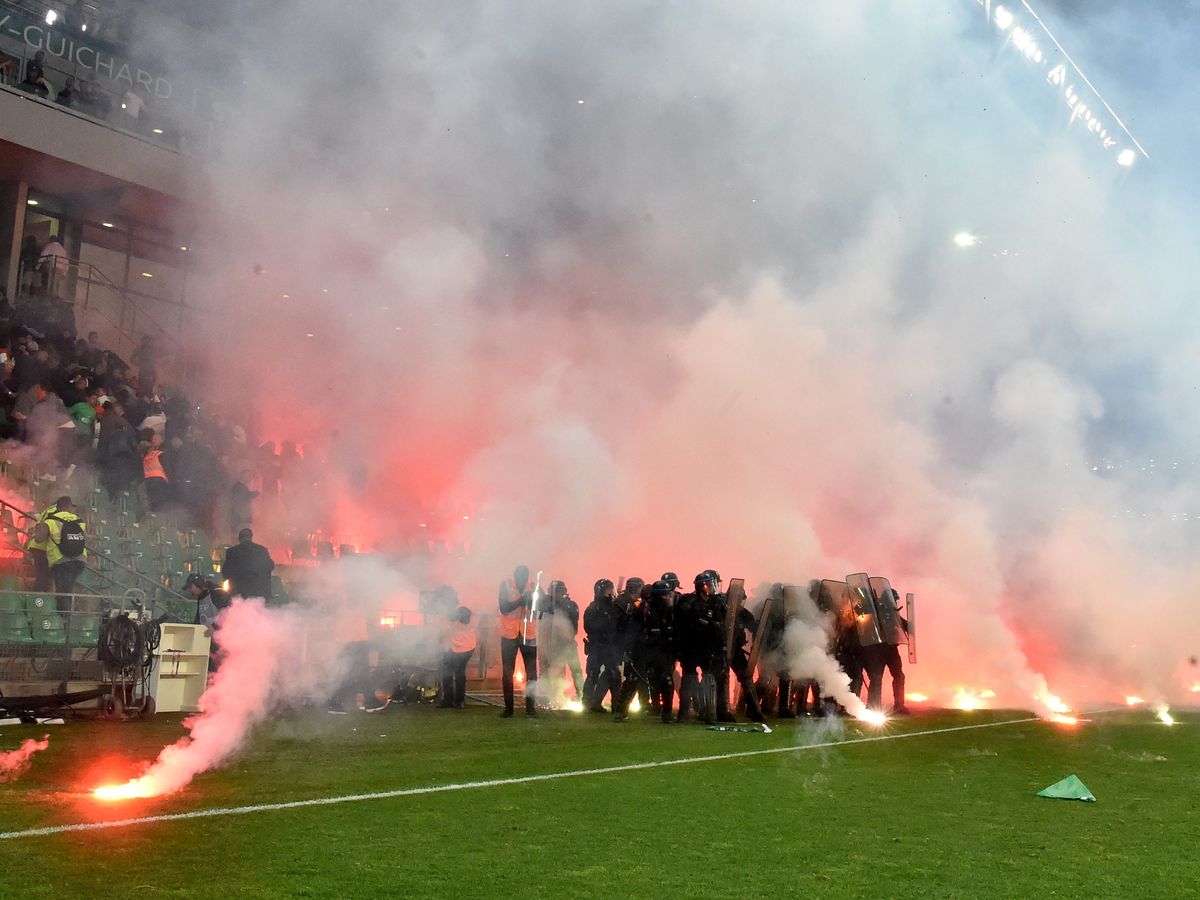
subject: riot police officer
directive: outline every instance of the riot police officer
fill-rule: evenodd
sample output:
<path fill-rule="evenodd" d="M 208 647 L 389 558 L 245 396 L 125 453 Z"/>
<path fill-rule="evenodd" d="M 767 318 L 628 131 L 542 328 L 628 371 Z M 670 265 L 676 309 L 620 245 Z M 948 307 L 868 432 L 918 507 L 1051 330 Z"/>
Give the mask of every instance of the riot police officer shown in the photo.
<path fill-rule="evenodd" d="M 643 593 L 647 586 L 644 580 L 638 577 L 631 577 L 626 582 L 623 589 L 615 598 L 615 606 L 618 612 L 617 623 L 618 636 L 621 647 L 622 671 L 622 680 L 629 679 L 631 675 L 633 645 L 637 638 L 638 626 L 636 620 Z M 649 693 L 644 684 L 639 684 L 637 690 L 640 703 L 644 709 L 649 704 Z"/>
<path fill-rule="evenodd" d="M 725 645 L 725 629 L 727 606 L 725 596 L 716 591 L 719 576 L 712 570 L 707 570 L 694 577 L 695 591 L 681 597 L 677 632 L 679 643 L 678 655 L 684 670 L 680 691 L 680 721 L 686 721 L 689 714 L 689 703 L 696 688 L 694 673 L 696 667 L 700 669 L 705 690 L 715 689 L 715 704 L 705 704 L 704 720 L 711 724 L 715 719 L 724 722 L 737 721 L 728 711 L 728 663 Z"/>
<path fill-rule="evenodd" d="M 615 586 L 611 580 L 603 578 L 595 582 L 593 599 L 584 612 L 583 622 L 585 633 L 584 648 L 587 662 L 582 701 L 591 712 L 604 712 L 602 704 L 606 694 L 611 694 L 613 705 L 617 702 L 620 681 L 619 668 L 622 656 L 617 630 L 618 611 L 615 605 Z"/>
<path fill-rule="evenodd" d="M 629 663 L 629 673 L 623 685 L 613 712 L 614 721 L 624 721 L 627 717 L 628 706 L 637 691 L 647 690 L 654 706 L 658 706 L 663 724 L 671 724 L 674 693 L 673 684 L 674 656 L 672 645 L 673 634 L 672 611 L 670 604 L 672 590 L 668 584 L 660 580 L 651 585 L 648 598 L 634 601 L 632 619 L 636 626 Z"/>

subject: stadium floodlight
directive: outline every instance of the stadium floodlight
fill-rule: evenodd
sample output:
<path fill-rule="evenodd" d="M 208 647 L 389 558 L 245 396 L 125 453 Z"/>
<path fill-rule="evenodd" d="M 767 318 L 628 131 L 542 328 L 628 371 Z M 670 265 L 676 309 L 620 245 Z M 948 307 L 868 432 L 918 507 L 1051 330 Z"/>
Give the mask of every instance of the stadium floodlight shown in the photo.
<path fill-rule="evenodd" d="M 1003 6 L 997 6 L 994 11 L 994 20 L 998 28 L 1002 31 L 1006 30 L 1012 25 L 1013 19 L 1013 14 Z"/>
<path fill-rule="evenodd" d="M 956 234 L 953 239 L 955 245 L 961 248 L 967 248 L 975 246 L 980 242 L 977 236 L 964 231 Z"/>
<path fill-rule="evenodd" d="M 47 25 L 52 26 L 56 22 L 58 18 L 58 13 L 52 9 L 46 12 L 45 21 Z"/>
<path fill-rule="evenodd" d="M 1136 158 L 1134 150 L 1127 148 L 1118 153 L 1116 161 L 1117 161 L 1118 165 L 1125 167 L 1132 166 Z"/>

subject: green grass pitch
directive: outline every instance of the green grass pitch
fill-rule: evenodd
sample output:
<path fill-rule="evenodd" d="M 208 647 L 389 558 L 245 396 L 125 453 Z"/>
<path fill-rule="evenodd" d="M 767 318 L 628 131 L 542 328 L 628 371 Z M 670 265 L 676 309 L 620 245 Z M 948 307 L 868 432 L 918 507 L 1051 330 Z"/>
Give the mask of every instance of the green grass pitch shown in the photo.
<path fill-rule="evenodd" d="M 311 712 L 280 717 L 258 728 L 244 752 L 172 797 L 101 805 L 83 790 L 128 775 L 183 732 L 178 716 L 160 716 L 146 724 L 75 721 L 49 728 L 51 743 L 18 781 L 0 785 L 0 831 L 450 784 L 919 732 L 941 733 L 653 768 L 285 810 L 142 824 L 91 832 L 19 837 L 0 841 L 0 897 L 551 897 L 578 898 L 785 896 L 852 897 L 1181 897 L 1197 890 L 1200 778 L 1200 714 L 1183 712 L 1176 727 L 1163 726 L 1146 710 L 1099 714 L 1073 730 L 1036 721 L 952 732 L 943 729 L 1023 718 L 1020 712 L 931 713 L 889 722 L 881 732 L 858 724 L 784 723 L 772 734 L 723 733 L 640 718 L 617 726 L 605 716 L 560 713 L 501 721 L 492 707 L 457 711 L 406 708 L 340 717 Z M 1095 804 L 1037 798 L 1035 792 L 1075 772 L 1099 799 Z M 0 730 L 0 751 L 41 732 L 28 726 Z"/>

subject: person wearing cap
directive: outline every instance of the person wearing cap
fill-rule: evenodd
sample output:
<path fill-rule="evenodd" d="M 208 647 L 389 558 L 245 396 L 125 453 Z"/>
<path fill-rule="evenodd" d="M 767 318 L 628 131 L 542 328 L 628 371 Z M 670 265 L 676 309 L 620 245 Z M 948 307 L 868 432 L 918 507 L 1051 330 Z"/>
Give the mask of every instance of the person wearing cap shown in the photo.
<path fill-rule="evenodd" d="M 86 549 L 64 547 L 64 541 L 73 535 L 82 542 L 83 523 L 75 513 L 71 496 L 63 495 L 40 514 L 26 548 L 34 565 L 35 576 L 33 591 L 43 591 L 53 589 L 58 595 L 72 594 L 76 581 L 85 568 Z M 65 608 L 70 605 L 59 597 L 59 605 Z M 78 528 L 68 528 L 68 523 L 78 523 Z"/>
<path fill-rule="evenodd" d="M 213 582 L 196 571 L 187 576 L 185 583 L 185 590 L 196 602 L 196 611 L 194 624 L 199 625 L 211 626 L 220 611 L 230 605 L 230 597 Z"/>
<path fill-rule="evenodd" d="M 271 576 L 275 566 L 268 549 L 264 546 L 253 542 L 253 531 L 249 528 L 242 528 L 238 534 L 238 544 L 227 549 L 221 572 L 230 581 L 230 590 L 233 596 L 271 598 Z"/>

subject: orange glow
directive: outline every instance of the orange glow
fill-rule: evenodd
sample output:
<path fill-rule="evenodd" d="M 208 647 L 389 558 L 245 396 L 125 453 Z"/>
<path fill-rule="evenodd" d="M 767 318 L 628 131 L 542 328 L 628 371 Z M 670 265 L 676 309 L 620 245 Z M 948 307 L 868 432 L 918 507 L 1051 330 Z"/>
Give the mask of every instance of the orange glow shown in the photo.
<path fill-rule="evenodd" d="M 518 672 L 514 674 L 514 679 L 515 683 L 520 684 L 524 682 L 525 678 L 523 672 Z"/>
<path fill-rule="evenodd" d="M 1146 701 L 1143 698 L 1135 696 L 1130 695 L 1125 697 L 1125 701 L 1128 706 L 1134 706 L 1142 704 Z"/>
<path fill-rule="evenodd" d="M 995 698 L 996 694 L 993 690 L 985 689 L 978 694 L 981 699 L 990 699 Z"/>
<path fill-rule="evenodd" d="M 1055 695 L 1046 693 L 1038 698 L 1042 702 L 1053 712 L 1061 715 L 1070 712 L 1071 707 Z"/>
<path fill-rule="evenodd" d="M 875 727 L 880 727 L 887 723 L 887 718 L 882 712 L 866 709 L 856 716 L 862 721 Z"/>
<path fill-rule="evenodd" d="M 988 708 L 982 693 L 967 690 L 963 688 L 958 688 L 955 693 L 950 703 L 951 708 L 966 711 L 973 711 Z"/>
<path fill-rule="evenodd" d="M 1073 726 L 1079 724 L 1079 719 L 1075 717 L 1059 713 L 1055 713 L 1049 717 L 1049 721 L 1059 724 L 1070 726 Z"/>
<path fill-rule="evenodd" d="M 1200 693 L 1200 683 L 1196 683 L 1191 686 L 1190 691 L 1194 693 Z"/>
<path fill-rule="evenodd" d="M 386 615 L 380 617 L 379 623 L 381 627 L 395 628 L 397 624 L 397 618 L 393 615 Z"/>
<path fill-rule="evenodd" d="M 928 696 L 922 693 L 906 693 L 906 699 L 917 703 L 923 703 L 928 701 Z"/>
<path fill-rule="evenodd" d="M 102 786 L 95 789 L 92 794 L 96 799 L 107 802 L 117 802 L 130 799 L 147 798 L 158 796 L 161 792 L 156 784 L 148 778 L 142 777 L 130 781 L 121 785 Z"/>

